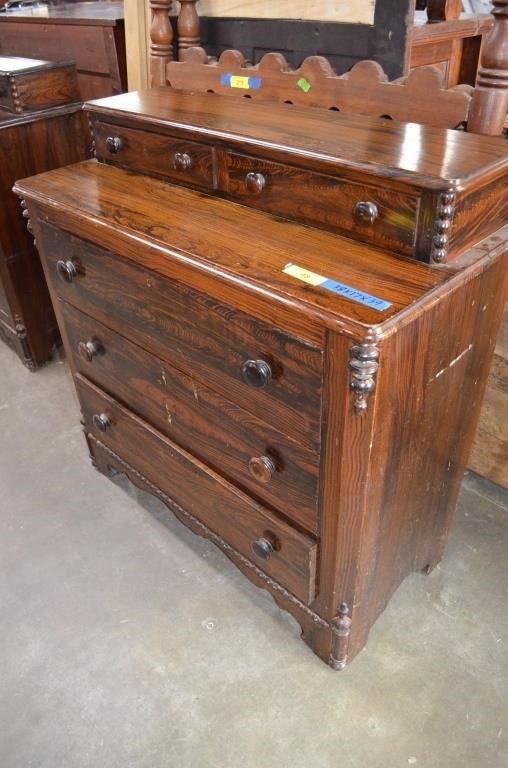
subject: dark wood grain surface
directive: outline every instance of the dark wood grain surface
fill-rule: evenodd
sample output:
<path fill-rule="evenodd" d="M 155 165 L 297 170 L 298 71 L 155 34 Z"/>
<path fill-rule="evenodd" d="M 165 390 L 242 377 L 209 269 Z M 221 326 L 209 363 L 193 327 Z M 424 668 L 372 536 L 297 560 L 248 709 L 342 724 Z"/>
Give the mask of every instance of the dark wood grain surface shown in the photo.
<path fill-rule="evenodd" d="M 72 221 L 73 228 L 86 221 L 96 227 L 100 221 L 115 220 L 115 232 L 108 244 L 111 250 L 121 249 L 122 232 L 129 246 L 123 252 L 139 263 L 149 265 L 167 276 L 196 281 L 196 268 L 226 282 L 232 291 L 241 278 L 258 285 L 259 292 L 280 296 L 283 302 L 295 302 L 322 322 L 352 334 L 362 334 L 366 324 L 379 324 L 423 299 L 428 292 L 446 281 L 447 271 L 436 271 L 412 262 L 401 262 L 382 250 L 285 221 L 221 200 L 198 195 L 188 190 L 90 161 L 16 184 L 21 195 L 42 200 L 54 209 L 54 219 L 59 222 Z M 289 261 L 304 268 L 390 302 L 391 306 L 380 312 L 327 290 L 309 285 L 282 272 Z M 139 238 L 156 242 L 180 256 L 173 262 L 163 257 L 146 259 L 143 250 L 139 248 Z M 107 243 L 108 231 L 105 227 L 104 236 Z M 76 189 L 81 191 L 76 200 Z"/>
<path fill-rule="evenodd" d="M 272 515 L 257 502 L 225 482 L 222 478 L 134 415 L 78 374 L 75 380 L 84 415 L 85 429 L 128 460 L 132 455 L 139 470 L 162 489 L 167 491 L 176 502 L 196 515 L 215 532 L 223 536 L 234 548 L 252 559 L 251 543 L 260 538 L 270 538 L 273 542 L 273 555 L 267 560 L 259 560 L 258 565 L 306 603 L 312 602 L 315 592 L 316 543 Z M 92 415 L 104 413 L 111 422 L 105 433 L 94 427 Z"/>
<path fill-rule="evenodd" d="M 317 533 L 317 483 L 319 454 L 305 449 L 272 426 L 274 407 L 257 408 L 258 416 L 253 415 L 248 391 L 244 392 L 245 409 L 230 402 L 230 387 L 225 387 L 227 398 L 202 384 L 201 380 L 152 355 L 87 315 L 62 302 L 60 310 L 66 324 L 75 369 L 121 401 L 129 408 L 170 438 L 240 486 L 280 511 L 289 519 L 313 533 Z M 249 472 L 249 460 L 267 455 L 275 463 L 275 471 L 267 484 L 254 479 Z M 101 348 L 90 361 L 79 356 L 79 345 L 94 340 Z"/>
<path fill-rule="evenodd" d="M 91 108 L 99 114 L 126 116 L 133 121 L 137 119 L 170 129 L 180 129 L 197 137 L 219 136 L 228 141 L 235 140 L 246 150 L 264 152 L 271 147 L 280 155 L 286 153 L 292 157 L 292 163 L 300 161 L 304 152 L 306 162 L 323 161 L 335 167 L 348 167 L 384 177 L 396 176 L 397 180 L 441 189 L 444 182 L 462 185 L 505 172 L 508 165 L 508 151 L 502 138 L 488 137 L 408 123 L 403 123 L 283 104 L 267 104 L 241 99 L 232 99 L 214 94 L 187 93 L 158 88 L 152 90 L 121 95 L 111 100 L 94 102 Z"/>
<path fill-rule="evenodd" d="M 34 247 L 33 237 L 27 230 L 18 199 L 12 192 L 12 186 L 17 178 L 83 159 L 89 155 L 89 142 L 83 113 L 78 105 L 34 112 L 28 115 L 15 115 L 5 112 L 0 124 L 0 252 L 0 323 L 3 340 L 13 347 L 23 362 L 32 369 L 48 361 L 55 344 L 59 341 L 59 335 L 39 257 Z"/>
<path fill-rule="evenodd" d="M 93 462 L 104 474 L 116 469 L 162 500 L 192 529 L 216 543 L 255 583 L 266 588 L 301 624 L 305 641 L 334 669 L 343 669 L 365 644 L 372 624 L 402 580 L 413 570 L 432 570 L 442 556 L 479 409 L 506 292 L 508 230 L 496 228 L 499 212 L 485 223 L 490 235 L 440 268 L 422 264 L 388 250 L 297 223 L 265 211 L 109 164 L 89 161 L 18 182 L 15 189 L 25 198 L 83 407 L 85 430 Z M 421 193 L 420 210 L 429 226 L 427 247 L 436 233 L 431 213 L 438 210 L 445 223 L 455 200 L 430 187 Z M 477 166 L 477 180 L 503 188 L 504 180 L 500 165 Z M 209 136 L 186 135 L 189 141 L 213 142 L 216 155 L 231 147 L 212 129 Z M 366 304 L 366 292 L 390 303 L 381 312 Z M 252 364 L 264 387 L 252 387 L 243 377 Z M 471 237 L 481 239 L 480 215 L 471 212 Z M 272 146 L 275 162 L 286 167 L 286 150 Z M 265 188 L 256 171 L 249 184 L 257 195 Z M 301 279 L 284 271 L 289 261 L 302 268 Z M 339 294 L 340 284 L 365 292 L 361 295 Z M 265 147 L 259 140 L 256 159 L 266 162 Z M 277 466 L 274 445 L 287 463 Z M 467 230 L 467 210 L 462 208 L 462 230 Z M 160 133 L 155 121 L 147 120 L 151 133 Z M 401 190 L 406 182 L 396 178 L 394 189 Z M 166 137 L 183 138 L 169 127 Z"/>

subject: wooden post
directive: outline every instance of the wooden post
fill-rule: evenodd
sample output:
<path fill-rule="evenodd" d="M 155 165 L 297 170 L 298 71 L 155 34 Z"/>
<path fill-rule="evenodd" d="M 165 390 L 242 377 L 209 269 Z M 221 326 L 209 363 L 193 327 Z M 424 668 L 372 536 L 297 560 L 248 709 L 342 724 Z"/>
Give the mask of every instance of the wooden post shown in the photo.
<path fill-rule="evenodd" d="M 462 0 L 428 0 L 427 7 L 427 14 L 428 22 L 431 23 L 446 21 L 459 18 L 462 8 Z"/>
<path fill-rule="evenodd" d="M 181 4 L 181 9 L 179 14 L 177 23 L 178 43 L 178 59 L 182 61 L 184 52 L 190 47 L 196 46 L 200 46 L 200 26 L 199 17 L 196 8 L 197 0 L 180 0 Z"/>
<path fill-rule="evenodd" d="M 150 38 L 151 42 L 150 47 L 150 81 L 151 87 L 156 87 L 166 85 L 166 76 L 165 72 L 166 64 L 170 62 L 173 58 L 173 32 L 169 16 L 171 0 L 149 0 L 151 15 Z"/>
<path fill-rule="evenodd" d="M 468 132 L 490 135 L 501 135 L 506 120 L 508 108 L 508 0 L 493 0 L 493 7 L 494 25 L 483 47 L 476 85 L 470 109 L 468 124 Z"/>

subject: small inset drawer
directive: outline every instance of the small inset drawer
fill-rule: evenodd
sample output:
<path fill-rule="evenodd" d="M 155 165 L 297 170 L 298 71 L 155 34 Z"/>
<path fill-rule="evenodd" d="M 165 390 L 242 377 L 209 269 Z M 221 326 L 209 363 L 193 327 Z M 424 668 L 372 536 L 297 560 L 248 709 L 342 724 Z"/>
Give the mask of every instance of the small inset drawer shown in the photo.
<path fill-rule="evenodd" d="M 75 368 L 104 390 L 112 394 L 153 426 L 212 467 L 219 473 L 239 484 L 311 532 L 317 533 L 317 496 L 319 455 L 305 449 L 258 418 L 171 366 L 64 302 L 60 303 Z"/>
<path fill-rule="evenodd" d="M 219 166 L 219 187 L 229 196 L 250 206 L 310 224 L 318 224 L 380 246 L 393 248 L 411 254 L 414 246 L 418 205 L 418 199 L 395 191 L 356 183 L 231 152 L 221 154 Z"/>
<path fill-rule="evenodd" d="M 96 155 L 99 160 L 114 163 L 149 175 L 167 178 L 186 184 L 213 189 L 213 158 L 211 146 L 191 141 L 174 138 L 144 130 L 138 130 L 99 121 L 95 123 L 94 132 Z"/>
<path fill-rule="evenodd" d="M 42 237 L 51 280 L 57 293 L 71 304 L 188 375 L 199 385 L 204 385 L 313 451 L 319 450 L 320 434 L 323 351 L 314 346 L 291 337 L 236 308 L 224 305 L 210 296 L 174 280 L 170 280 L 100 248 L 41 222 Z"/>
<path fill-rule="evenodd" d="M 84 416 L 85 430 L 133 467 L 184 510 L 192 515 L 237 552 L 245 557 L 307 604 L 314 600 L 317 544 L 312 538 L 302 534 L 278 519 L 261 505 L 225 481 L 200 462 L 90 383 L 78 373 L 75 380 Z"/>

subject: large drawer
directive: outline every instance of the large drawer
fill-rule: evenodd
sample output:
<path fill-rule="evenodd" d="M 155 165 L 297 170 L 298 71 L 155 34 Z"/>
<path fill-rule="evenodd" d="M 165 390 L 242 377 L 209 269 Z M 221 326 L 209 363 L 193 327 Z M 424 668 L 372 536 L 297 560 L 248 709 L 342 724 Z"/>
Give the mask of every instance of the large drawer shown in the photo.
<path fill-rule="evenodd" d="M 329 228 L 381 246 L 412 254 L 414 249 L 418 203 L 418 197 L 406 195 L 393 190 L 353 182 L 233 152 L 226 152 L 220 155 L 219 176 L 219 187 L 231 197 L 259 209 L 309 223 L 320 224 Z"/>
<path fill-rule="evenodd" d="M 216 300 L 181 283 L 167 279 L 49 225 L 42 224 L 44 246 L 49 268 L 49 277 L 57 293 L 70 303 L 189 375 L 199 384 L 204 384 L 299 442 L 314 450 L 319 448 L 322 375 L 322 350 L 290 337 L 237 309 L 220 304 Z"/>
<path fill-rule="evenodd" d="M 75 368 L 184 448 L 197 456 L 221 474 L 226 476 L 310 531 L 317 532 L 317 497 L 319 456 L 283 435 L 268 424 L 166 363 L 64 302 L 59 302 Z"/>
<path fill-rule="evenodd" d="M 161 135 L 145 130 L 139 130 L 102 122 L 97 122 L 94 127 L 95 150 L 98 159 L 117 164 L 148 174 L 169 178 L 178 182 L 212 189 L 214 185 L 214 175 L 212 147 L 208 145 Z"/>
<path fill-rule="evenodd" d="M 315 596 L 316 542 L 277 519 L 259 504 L 232 486 L 107 395 L 77 374 L 75 380 L 83 412 L 85 428 L 184 509 L 192 514 L 226 542 L 306 603 L 310 603 Z"/>

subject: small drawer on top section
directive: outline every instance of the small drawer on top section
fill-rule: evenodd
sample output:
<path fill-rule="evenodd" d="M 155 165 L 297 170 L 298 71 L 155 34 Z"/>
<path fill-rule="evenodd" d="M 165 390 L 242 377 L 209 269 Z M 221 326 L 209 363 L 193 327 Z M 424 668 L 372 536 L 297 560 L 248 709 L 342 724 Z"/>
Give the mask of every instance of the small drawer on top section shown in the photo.
<path fill-rule="evenodd" d="M 102 161 L 113 163 L 147 174 L 159 177 L 165 177 L 187 184 L 212 189 L 214 185 L 213 160 L 212 147 L 208 145 L 158 134 L 144 130 L 138 130 L 117 125 L 100 122 L 95 122 L 94 131 L 95 146 L 97 158 Z"/>
<path fill-rule="evenodd" d="M 386 190 L 305 170 L 231 152 L 227 152 L 221 156 L 219 171 L 219 187 L 231 197 L 250 206 L 289 218 L 343 232 L 358 239 L 385 247 L 390 247 L 409 254 L 413 253 L 419 199 L 393 190 Z"/>

